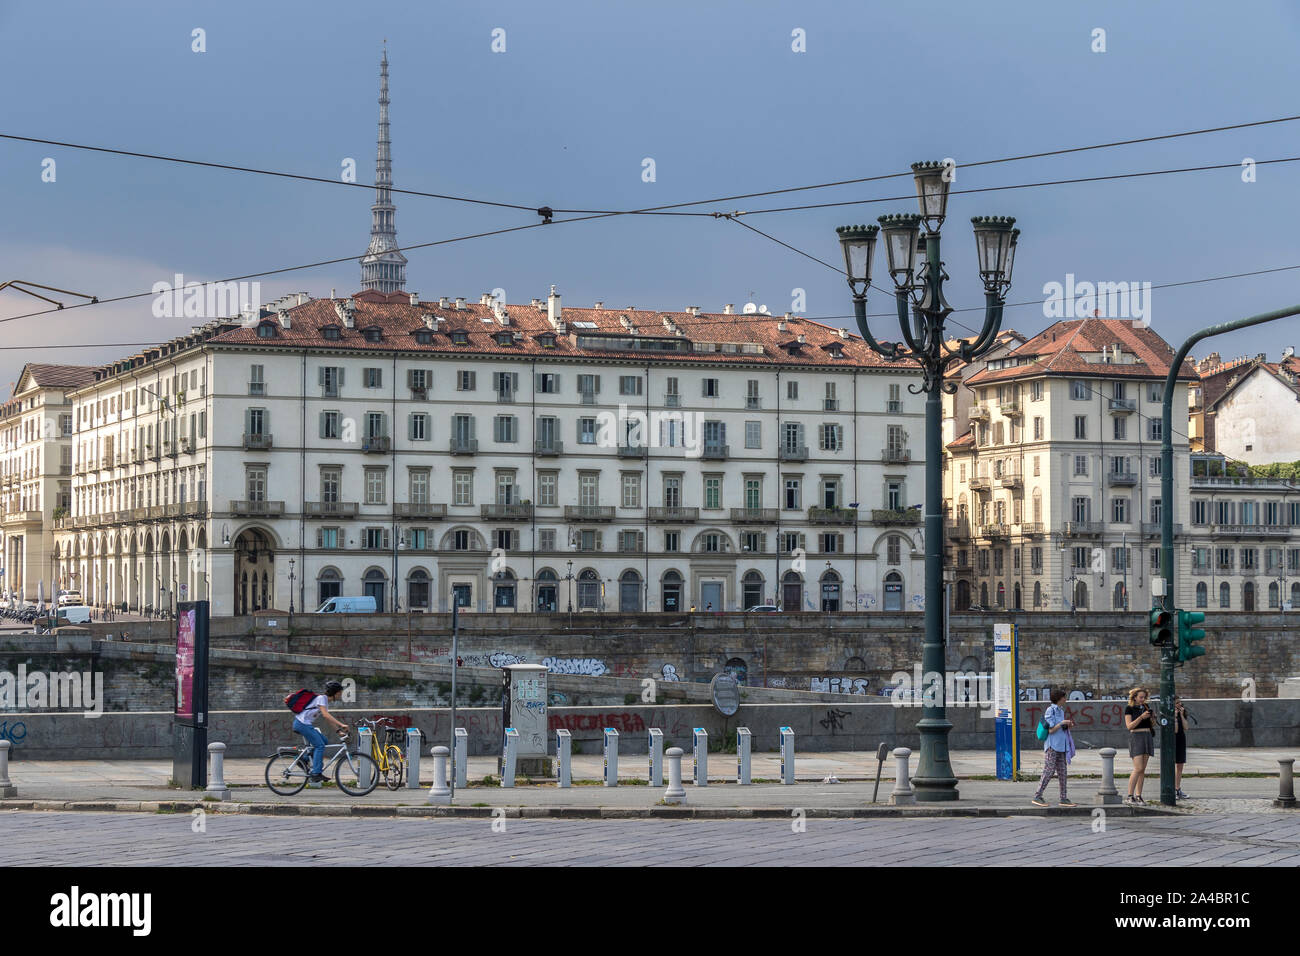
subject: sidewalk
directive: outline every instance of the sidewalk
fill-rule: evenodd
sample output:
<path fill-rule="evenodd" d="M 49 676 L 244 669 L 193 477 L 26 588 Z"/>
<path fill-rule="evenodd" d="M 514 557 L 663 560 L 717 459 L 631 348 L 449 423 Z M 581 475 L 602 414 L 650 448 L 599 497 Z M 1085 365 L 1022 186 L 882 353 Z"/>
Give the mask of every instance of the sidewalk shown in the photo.
<path fill-rule="evenodd" d="M 331 785 L 282 798 L 264 786 L 265 759 L 227 759 L 225 775 L 232 799 L 222 804 L 203 800 L 203 793 L 168 787 L 172 767 L 168 761 L 17 761 L 10 764 L 10 778 L 19 791 L 16 798 L 0 800 L 0 809 L 114 809 L 156 812 L 201 806 L 215 812 L 300 813 L 307 815 L 484 815 L 501 806 L 511 816 L 611 816 L 694 815 L 720 816 L 789 815 L 797 809 L 814 816 L 1026 814 L 1091 814 L 1100 780 L 1101 761 L 1097 751 L 1080 751 L 1071 767 L 1070 796 L 1080 807 L 1072 811 L 1056 808 L 1059 786 L 1052 780 L 1046 792 L 1050 811 L 1029 804 L 1042 766 L 1038 753 L 1024 753 L 1024 770 L 1032 779 L 1018 782 L 992 780 L 993 756 L 987 751 L 958 751 L 950 754 L 959 782 L 959 801 L 890 808 L 894 760 L 885 761 L 877 802 L 872 804 L 876 763 L 873 754 L 830 752 L 796 757 L 796 786 L 779 785 L 779 754 L 758 752 L 751 757 L 753 785 L 737 786 L 735 754 L 709 754 L 709 787 L 687 785 L 686 809 L 658 805 L 664 790 L 646 786 L 648 766 L 645 755 L 619 757 L 620 787 L 600 786 L 603 762 L 599 755 L 574 755 L 572 765 L 573 788 L 560 789 L 553 781 L 519 781 L 513 789 L 484 784 L 484 778 L 497 775 L 496 757 L 471 757 L 467 768 L 470 786 L 457 790 L 454 809 L 425 806 L 432 777 L 432 758 L 422 759 L 421 789 L 388 790 L 382 785 L 366 797 L 350 798 Z M 1270 812 L 1277 793 L 1277 758 L 1291 753 L 1254 748 L 1228 751 L 1193 750 L 1182 785 L 1191 797 L 1172 812 Z M 1107 814 L 1140 815 L 1172 811 L 1159 805 L 1158 767 L 1153 763 L 1144 788 L 1146 807 L 1109 806 Z M 1117 756 L 1117 788 L 1122 796 L 1126 792 L 1128 757 Z M 1265 777 L 1209 776 L 1234 773 L 1267 773 Z M 683 761 L 683 778 L 693 775 L 689 754 Z M 840 783 L 823 782 L 832 773 Z"/>

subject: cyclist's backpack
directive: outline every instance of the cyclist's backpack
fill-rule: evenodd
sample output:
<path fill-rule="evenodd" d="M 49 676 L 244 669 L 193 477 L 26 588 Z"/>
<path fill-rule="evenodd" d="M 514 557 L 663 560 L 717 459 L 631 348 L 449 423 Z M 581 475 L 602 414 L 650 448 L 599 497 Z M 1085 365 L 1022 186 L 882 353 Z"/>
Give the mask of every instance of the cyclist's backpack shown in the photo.
<path fill-rule="evenodd" d="M 317 695 L 314 692 L 304 688 L 290 695 L 285 698 L 285 704 L 293 713 L 297 714 L 302 713 Z"/>

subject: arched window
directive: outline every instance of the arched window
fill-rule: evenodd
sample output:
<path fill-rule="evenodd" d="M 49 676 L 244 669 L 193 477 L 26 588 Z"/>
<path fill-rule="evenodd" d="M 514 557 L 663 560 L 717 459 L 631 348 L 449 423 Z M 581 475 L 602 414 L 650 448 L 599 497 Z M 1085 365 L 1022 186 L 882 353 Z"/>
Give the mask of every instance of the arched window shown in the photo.
<path fill-rule="evenodd" d="M 1206 582 L 1198 582 L 1196 588 L 1196 608 L 1204 608 L 1208 607 L 1208 588 Z"/>
<path fill-rule="evenodd" d="M 598 573 L 590 568 L 579 573 L 577 583 L 579 610 L 599 610 L 601 606 L 601 582 Z"/>
<path fill-rule="evenodd" d="M 374 596 L 377 609 L 382 612 L 388 608 L 385 601 L 386 595 L 386 577 L 381 569 L 372 569 L 365 574 L 363 582 L 363 595 L 368 596 Z"/>
<path fill-rule="evenodd" d="M 330 567 L 322 570 L 318 576 L 318 600 L 317 607 L 322 605 L 331 598 L 339 596 L 342 590 L 342 577 L 336 569 Z"/>
<path fill-rule="evenodd" d="M 1017 610 L 1022 610 L 1022 588 L 1020 583 L 1016 582 L 1014 585 L 1013 594 L 1013 607 Z"/>
<path fill-rule="evenodd" d="M 988 588 L 987 583 L 980 583 L 980 600 L 979 602 L 982 607 L 988 607 L 989 603 L 988 596 Z"/>
<path fill-rule="evenodd" d="M 620 576 L 619 607 L 620 611 L 632 613 L 641 611 L 642 578 L 637 571 L 629 569 Z"/>
<path fill-rule="evenodd" d="M 1300 606 L 1300 582 L 1294 582 L 1291 587 L 1291 595 L 1290 599 L 1294 609 L 1298 606 Z"/>
<path fill-rule="evenodd" d="M 751 570 L 745 574 L 742 580 L 742 602 L 745 609 L 764 604 L 763 597 L 764 578 L 758 570 Z"/>
<path fill-rule="evenodd" d="M 493 602 L 495 608 L 512 609 L 516 607 L 516 580 L 512 570 L 505 569 L 493 574 Z"/>
<path fill-rule="evenodd" d="M 1272 582 L 1269 584 L 1268 597 L 1268 606 L 1271 608 L 1278 608 L 1280 605 L 1280 589 L 1277 582 Z"/>
<path fill-rule="evenodd" d="M 1124 582 L 1120 581 L 1115 583 L 1113 594 L 1113 609 L 1118 610 L 1122 610 L 1126 609 L 1126 596 Z"/>
<path fill-rule="evenodd" d="M 416 568 L 408 575 L 408 593 L 407 606 L 409 610 L 428 610 L 430 597 L 430 580 L 428 572 L 422 568 Z"/>
<path fill-rule="evenodd" d="M 1041 583 L 1035 580 L 1033 588 L 1033 606 L 1036 610 L 1042 607 L 1042 592 Z"/>
<path fill-rule="evenodd" d="M 789 612 L 798 612 L 802 610 L 803 598 L 803 583 L 800 574 L 790 569 L 782 576 L 782 593 L 781 604 L 782 610 Z"/>
<path fill-rule="evenodd" d="M 668 570 L 661 579 L 661 608 L 667 612 L 677 612 L 682 610 L 681 605 L 682 575 L 674 570 Z"/>
<path fill-rule="evenodd" d="M 839 574 L 833 570 L 828 570 L 821 576 L 821 611 L 839 611 L 841 604 L 841 579 Z"/>
<path fill-rule="evenodd" d="M 1088 591 L 1086 583 L 1077 580 L 1075 590 L 1074 605 L 1076 609 L 1085 610 L 1089 608 L 1088 599 Z"/>
<path fill-rule="evenodd" d="M 1230 608 L 1230 586 L 1226 581 L 1220 584 L 1219 604 L 1220 608 L 1225 609 Z"/>
<path fill-rule="evenodd" d="M 998 607 L 1006 607 L 1006 595 L 1005 584 L 999 580 L 996 587 L 996 602 Z"/>
<path fill-rule="evenodd" d="M 558 581 L 556 573 L 551 568 L 543 568 L 537 573 L 536 584 L 536 595 L 537 611 L 542 612 L 553 612 L 557 610 L 558 592 Z"/>

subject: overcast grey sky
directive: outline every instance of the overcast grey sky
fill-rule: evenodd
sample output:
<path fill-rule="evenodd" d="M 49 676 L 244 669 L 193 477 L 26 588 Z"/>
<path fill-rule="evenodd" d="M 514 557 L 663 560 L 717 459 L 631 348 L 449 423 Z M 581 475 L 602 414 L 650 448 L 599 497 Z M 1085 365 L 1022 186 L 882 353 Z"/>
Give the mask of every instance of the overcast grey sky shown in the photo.
<path fill-rule="evenodd" d="M 1295 230 L 1300 163 L 1259 166 L 1256 183 L 1244 183 L 1235 163 L 1300 156 L 1300 122 L 965 170 L 962 162 L 1296 114 L 1298 5 L 1286 2 L 897 2 L 505 2 L 472 4 L 297 2 L 232 2 L 0 4 L 1 132 L 338 178 L 349 157 L 362 183 L 373 180 L 380 48 L 389 40 L 395 182 L 398 187 L 555 208 L 626 209 L 895 172 L 920 159 L 957 159 L 957 189 L 1224 163 L 1229 170 L 953 196 L 944 236 L 950 299 L 957 308 L 981 305 L 968 221 L 975 214 L 1013 214 L 1023 231 L 1011 302 L 1043 298 L 1045 284 L 1066 279 L 1167 283 L 1300 264 Z M 0 140 L 0 280 L 19 278 L 106 297 L 145 291 L 179 271 L 188 279 L 214 279 L 364 252 L 372 197 L 367 191 Z M 505 289 L 511 303 L 544 295 L 554 282 L 569 303 L 672 309 L 754 301 L 782 313 L 803 288 L 808 315 L 850 325 L 848 289 L 837 274 L 730 222 L 713 218 L 630 216 L 543 228 L 409 252 L 408 289 L 429 297 Z M 193 320 L 155 318 L 146 299 L 0 323 L 0 386 L 5 392 L 25 361 L 103 362 L 187 329 Z M 1152 327 L 1173 342 L 1199 326 L 1300 301 L 1300 270 L 1153 292 Z M 538 221 L 533 213 L 397 195 L 399 241 L 412 244 Z M 838 263 L 834 226 L 915 208 L 910 200 L 755 216 L 745 221 L 813 255 Z M 896 180 L 694 207 L 720 211 L 900 196 L 911 182 Z M 354 293 L 359 266 L 352 262 L 261 280 L 264 300 L 289 291 Z M 1213 348 L 1231 355 L 1300 346 L 1295 320 L 1217 340 Z M 1009 308 L 1005 324 L 1029 334 L 1047 325 L 1042 306 Z M 0 293 L 0 318 L 31 311 L 42 304 L 10 291 Z M 41 180 L 45 158 L 55 160 L 55 182 Z M 203 29 L 206 52 L 192 51 L 194 29 Z M 654 160 L 655 182 L 642 180 L 645 159 Z M 1096 29 L 1105 30 L 1105 52 L 1094 52 Z M 496 29 L 504 30 L 504 52 L 493 52 Z"/>

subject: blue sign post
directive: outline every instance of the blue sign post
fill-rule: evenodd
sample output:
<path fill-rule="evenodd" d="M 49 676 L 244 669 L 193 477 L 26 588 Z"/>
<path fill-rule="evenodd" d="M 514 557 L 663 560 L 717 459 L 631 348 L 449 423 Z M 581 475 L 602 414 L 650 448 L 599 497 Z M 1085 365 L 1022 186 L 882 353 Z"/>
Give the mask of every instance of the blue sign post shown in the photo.
<path fill-rule="evenodd" d="M 995 769 L 997 780 L 1018 780 L 1021 768 L 1018 717 L 1018 636 L 1015 624 L 994 624 L 994 699 L 996 704 L 995 727 Z"/>

